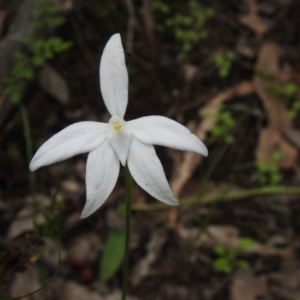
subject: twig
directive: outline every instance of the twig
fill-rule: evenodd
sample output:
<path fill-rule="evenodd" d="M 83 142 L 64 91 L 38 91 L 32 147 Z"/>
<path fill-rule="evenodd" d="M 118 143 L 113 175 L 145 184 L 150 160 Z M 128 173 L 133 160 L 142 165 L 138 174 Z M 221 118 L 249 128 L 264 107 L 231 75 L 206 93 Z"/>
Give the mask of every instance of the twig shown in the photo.
<path fill-rule="evenodd" d="M 128 24 L 126 42 L 126 47 L 127 51 L 132 52 L 133 46 L 134 33 L 135 21 L 135 9 L 132 0 L 126 0 L 126 4 L 128 12 Z"/>
<path fill-rule="evenodd" d="M 148 44 L 150 51 L 149 51 L 152 55 L 154 59 L 155 57 L 155 52 L 156 46 L 154 32 L 155 25 L 154 24 L 154 20 L 153 13 L 151 7 L 151 0 L 143 0 L 142 7 L 144 23 L 145 23 L 145 32 L 147 40 L 147 44 Z"/>
<path fill-rule="evenodd" d="M 244 198 L 256 196 L 268 195 L 277 194 L 275 195 L 282 194 L 300 194 L 300 187 L 275 186 L 270 186 L 266 187 L 258 188 L 243 190 L 241 189 L 233 190 L 224 195 L 223 201 L 227 202 L 240 200 Z M 152 204 L 132 204 L 132 210 L 143 211 L 149 211 L 167 209 L 170 207 L 162 203 L 156 203 Z M 220 192 L 216 193 L 211 193 L 203 195 L 200 201 L 200 205 L 205 205 L 214 202 L 217 197 L 218 199 Z M 184 206 L 193 205 L 199 201 L 197 195 L 192 197 L 186 198 L 180 200 L 180 206 Z"/>

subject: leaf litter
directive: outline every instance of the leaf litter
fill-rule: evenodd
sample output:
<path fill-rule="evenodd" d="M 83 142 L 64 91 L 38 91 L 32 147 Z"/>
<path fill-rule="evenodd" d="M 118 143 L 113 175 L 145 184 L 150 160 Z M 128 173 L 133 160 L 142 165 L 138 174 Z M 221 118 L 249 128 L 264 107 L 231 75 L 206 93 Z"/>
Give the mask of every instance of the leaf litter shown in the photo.
<path fill-rule="evenodd" d="M 143 1 L 142 20 L 148 19 L 146 26 L 139 20 L 140 4 L 133 3 L 138 21 L 134 34 L 133 56 L 134 62 L 130 70 L 131 105 L 127 117 L 133 119 L 144 114 L 157 114 L 176 99 L 176 104 L 170 112 L 205 142 L 209 142 L 212 128 L 216 125 L 221 103 L 230 111 L 231 103 L 239 102 L 250 108 L 260 102 L 259 109 L 267 121 L 262 126 L 256 116 L 246 120 L 236 131 L 236 140 L 209 181 L 230 183 L 233 173 L 247 180 L 248 188 L 252 183 L 253 160 L 258 159 L 270 164 L 274 150 L 281 152 L 280 167 L 291 173 L 283 173 L 285 185 L 299 184 L 293 172 L 299 167 L 299 116 L 292 121 L 286 116 L 291 101 L 276 94 L 276 88 L 299 79 L 299 35 L 293 35 L 297 28 L 299 4 L 289 1 L 262 1 L 246 0 L 238 4 L 202 1 L 199 5 L 212 5 L 218 17 L 206 26 L 211 38 L 202 40 L 192 51 L 186 61 L 179 62 L 175 60 L 179 44 L 172 32 L 163 32 L 174 27 L 155 28 L 164 12 L 150 7 L 150 1 Z M 198 207 L 180 207 L 167 212 L 133 212 L 132 217 L 134 222 L 131 249 L 129 286 L 130 300 L 202 299 L 209 300 L 299 299 L 299 244 L 298 240 L 300 207 L 298 195 L 292 196 L 249 197 L 230 204 L 221 202 Z M 48 62 L 53 72 L 50 79 L 59 82 L 60 89 L 48 84 L 48 94 L 39 88 L 38 79 L 28 88 L 24 101 L 31 119 L 35 150 L 40 142 L 35 140 L 38 135 L 45 140 L 55 132 L 72 122 L 90 119 L 105 118 L 93 78 L 97 78 L 96 62 L 99 58 L 99 45 L 103 45 L 109 30 L 103 24 L 119 23 L 125 32 L 127 17 L 113 19 L 125 8 L 122 4 L 84 3 L 80 5 L 72 1 L 62 1 L 62 7 L 68 7 L 67 25 L 61 29 L 77 46 Z M 23 143 L 21 119 L 13 106 L 6 110 L 8 99 L 1 97 L 0 117 L 1 123 L 0 214 L 1 218 L 0 261 L 9 262 L 1 275 L 1 291 L 15 297 L 38 288 L 53 274 L 57 265 L 57 251 L 51 242 L 41 240 L 32 221 L 31 206 L 25 199 L 29 193 L 27 178 L 27 165 Z M 79 214 L 84 202 L 84 157 L 74 158 L 75 168 L 71 167 L 72 175 L 62 179 L 61 186 L 65 210 L 63 214 L 64 224 L 58 234 L 62 255 L 62 262 L 55 280 L 39 294 L 29 296 L 24 299 L 100 299 L 111 300 L 120 299 L 121 270 L 117 269 L 113 277 L 106 284 L 99 280 L 101 256 L 110 230 L 121 230 L 124 220 L 113 216 L 117 203 L 123 201 L 122 174 L 115 192 L 104 208 L 87 220 L 79 221 Z M 191 153 L 165 152 L 158 148 L 158 153 L 167 172 L 175 196 L 196 195 L 203 177 L 198 166 L 207 167 L 207 161 Z M 213 266 L 216 259 L 215 246 L 220 247 L 225 254 L 237 248 L 244 238 L 249 236 L 254 240 L 254 244 L 236 254 L 235 259 L 248 261 L 249 270 L 236 270 L 231 273 L 216 271 Z M 219 78 L 210 55 L 222 49 L 233 51 L 236 57 L 229 78 Z M 61 168 L 54 165 L 47 174 L 43 169 L 38 180 L 38 190 L 49 196 L 57 183 Z M 1 50 L 5 45 L 12 47 L 6 25 L 19 25 L 20 19 L 12 17 L 18 8 L 18 4 L 4 9 L 5 21 L 1 21 Z M 136 187 L 135 194 L 139 203 L 147 203 L 153 201 Z M 190 238 L 197 235 L 201 232 L 193 253 L 189 255 Z M 140 35 L 145 26 L 152 43 L 150 48 Z M 169 3 L 169 9 L 185 14 L 186 9 Z M 47 211 L 49 204 L 48 198 L 43 196 L 42 212 Z M 295 52 L 293 64 L 289 63 L 289 47 Z M 248 148 L 245 157 L 229 153 L 239 153 L 240 148 Z M 213 143 L 209 145 L 212 154 L 220 145 Z M 5 52 L 4 66 L 12 58 Z M 72 31 L 73 23 L 85 25 Z M 243 172 L 239 173 L 229 166 L 238 166 Z M 224 15 L 229 17 L 233 22 L 224 23 Z M 244 136 L 244 128 L 249 129 L 250 135 Z M 279 199 L 283 200 L 279 207 L 275 202 Z M 45 222 L 40 213 L 39 222 Z M 281 28 L 290 28 L 288 33 Z M 199 100 L 200 94 L 205 96 Z"/>

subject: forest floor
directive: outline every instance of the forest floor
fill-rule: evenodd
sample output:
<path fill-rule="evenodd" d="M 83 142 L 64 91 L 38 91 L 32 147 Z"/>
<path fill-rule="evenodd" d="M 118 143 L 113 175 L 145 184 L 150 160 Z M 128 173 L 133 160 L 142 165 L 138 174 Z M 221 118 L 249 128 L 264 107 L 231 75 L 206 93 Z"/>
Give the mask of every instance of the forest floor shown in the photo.
<path fill-rule="evenodd" d="M 1 3 L 0 10 L 0 299 L 22 296 L 41 289 L 23 299 L 106 300 L 121 300 L 123 247 L 125 221 L 123 215 L 125 193 L 124 172 L 122 168 L 116 187 L 105 203 L 91 217 L 80 219 L 86 197 L 85 174 L 87 154 L 78 155 L 71 159 L 29 173 L 28 165 L 32 156 L 42 143 L 68 125 L 82 121 L 108 122 L 109 117 L 99 89 L 99 63 L 104 46 L 112 34 L 119 32 L 122 37 L 129 77 L 129 99 L 125 120 L 151 115 L 167 116 L 186 126 L 202 140 L 209 150 L 208 157 L 161 147 L 156 148 L 172 190 L 181 204 L 177 207 L 169 207 L 152 198 L 135 184 L 130 247 L 130 268 L 128 280 L 128 300 L 300 300 L 300 167 L 299 163 L 300 133 L 300 2 L 296 0 L 169 1 L 155 0 L 98 1 L 62 0 L 14 0 Z"/>

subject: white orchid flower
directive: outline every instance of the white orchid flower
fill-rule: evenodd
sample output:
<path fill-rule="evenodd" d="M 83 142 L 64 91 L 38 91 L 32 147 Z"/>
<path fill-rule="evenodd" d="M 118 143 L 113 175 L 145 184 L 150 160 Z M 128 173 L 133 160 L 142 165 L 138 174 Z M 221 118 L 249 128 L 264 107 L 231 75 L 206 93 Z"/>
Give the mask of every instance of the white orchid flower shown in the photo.
<path fill-rule="evenodd" d="M 124 118 L 128 100 L 128 75 L 125 63 L 124 51 L 122 46 L 120 34 L 114 34 L 106 44 L 100 63 L 100 85 L 103 98 L 111 117 L 108 123 L 104 123 L 88 121 L 73 124 L 64 129 L 45 142 L 37 151 L 30 164 L 30 170 L 34 171 L 39 168 L 67 159 L 78 154 L 89 152 L 86 169 L 86 180 L 87 200 L 81 218 L 87 217 L 97 210 L 110 195 L 116 183 L 120 168 L 119 160 L 123 166 L 127 163 L 132 176 L 139 186 L 155 198 L 169 205 L 178 205 L 178 201 L 174 196 L 170 188 L 160 161 L 157 156 L 153 145 L 160 145 L 182 150 L 194 152 L 207 156 L 209 151 L 202 142 L 184 126 L 168 118 L 160 116 L 149 116 L 126 122 Z"/>

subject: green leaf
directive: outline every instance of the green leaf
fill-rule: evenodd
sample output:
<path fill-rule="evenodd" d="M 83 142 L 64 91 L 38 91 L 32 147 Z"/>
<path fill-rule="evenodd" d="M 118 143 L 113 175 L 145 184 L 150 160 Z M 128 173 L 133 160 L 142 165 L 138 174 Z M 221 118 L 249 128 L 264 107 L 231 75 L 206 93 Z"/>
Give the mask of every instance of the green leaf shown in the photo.
<path fill-rule="evenodd" d="M 25 79 L 32 79 L 34 75 L 34 73 L 33 69 L 29 67 L 30 68 L 24 68 L 21 75 L 22 75 L 21 77 Z"/>
<path fill-rule="evenodd" d="M 282 155 L 280 151 L 274 151 L 272 154 L 272 162 L 279 162 L 282 157 Z"/>
<path fill-rule="evenodd" d="M 237 263 L 238 268 L 242 270 L 248 270 L 250 269 L 250 265 L 248 261 L 244 260 L 238 260 Z"/>
<path fill-rule="evenodd" d="M 282 90 L 283 94 L 284 95 L 288 97 L 290 97 L 294 95 L 297 91 L 298 87 L 294 84 L 292 83 L 288 83 L 284 85 Z"/>
<path fill-rule="evenodd" d="M 39 56 L 34 56 L 32 59 L 33 64 L 36 66 L 40 66 L 44 64 L 44 60 L 43 57 Z"/>
<path fill-rule="evenodd" d="M 298 110 L 300 109 L 300 99 L 296 99 L 293 103 L 293 109 Z"/>
<path fill-rule="evenodd" d="M 252 247 L 255 243 L 255 241 L 253 239 L 249 238 L 243 238 L 239 243 L 239 248 L 242 249 L 246 249 Z"/>
<path fill-rule="evenodd" d="M 233 143 L 234 141 L 234 137 L 230 135 L 226 136 L 225 135 L 225 140 L 226 144 L 230 144 L 229 145 Z"/>
<path fill-rule="evenodd" d="M 13 92 L 10 96 L 10 98 L 13 104 L 18 104 L 20 102 L 21 98 L 21 94 L 17 91 L 15 92 Z"/>
<path fill-rule="evenodd" d="M 228 258 L 220 258 L 214 261 L 214 269 L 217 271 L 221 271 L 229 273 L 231 270 L 230 262 Z"/>
<path fill-rule="evenodd" d="M 100 279 L 105 282 L 113 277 L 116 272 L 119 268 L 123 260 L 124 254 L 125 232 L 110 231 L 104 246 L 103 253 L 101 258 L 100 273 Z"/>
<path fill-rule="evenodd" d="M 125 218 L 126 212 L 126 207 L 125 203 L 122 202 L 118 204 L 116 210 L 119 215 Z"/>
<path fill-rule="evenodd" d="M 219 245 L 216 245 L 213 250 L 214 250 L 215 254 L 218 254 L 220 256 L 224 256 L 226 254 L 226 250 L 223 246 Z"/>
<path fill-rule="evenodd" d="M 293 120 L 296 116 L 296 112 L 292 110 L 289 110 L 287 113 L 287 115 L 288 119 Z"/>

